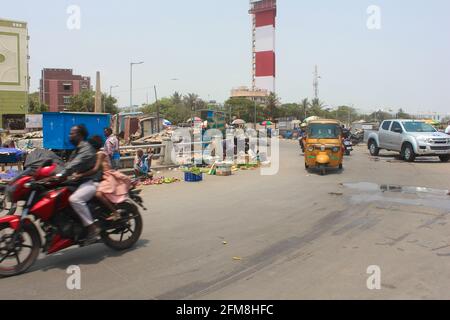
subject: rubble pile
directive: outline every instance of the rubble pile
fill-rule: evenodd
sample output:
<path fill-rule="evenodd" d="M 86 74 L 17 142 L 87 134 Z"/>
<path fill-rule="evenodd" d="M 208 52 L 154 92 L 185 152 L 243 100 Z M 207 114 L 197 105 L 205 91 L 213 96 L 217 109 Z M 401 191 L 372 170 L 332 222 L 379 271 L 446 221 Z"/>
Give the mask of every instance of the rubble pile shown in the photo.
<path fill-rule="evenodd" d="M 165 140 L 169 140 L 172 138 L 173 130 L 169 129 L 165 129 L 159 133 L 143 137 L 139 139 L 132 141 L 132 145 L 149 144 L 160 144 Z"/>

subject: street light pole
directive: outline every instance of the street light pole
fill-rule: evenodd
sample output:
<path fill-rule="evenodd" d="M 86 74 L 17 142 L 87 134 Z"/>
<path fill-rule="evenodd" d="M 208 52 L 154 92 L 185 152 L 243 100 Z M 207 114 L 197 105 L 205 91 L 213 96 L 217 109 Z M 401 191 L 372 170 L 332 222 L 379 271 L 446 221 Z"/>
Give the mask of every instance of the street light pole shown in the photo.
<path fill-rule="evenodd" d="M 160 131 L 160 108 L 159 106 L 157 92 L 156 85 L 154 85 L 155 99 L 156 103 L 157 115 L 157 128 L 158 134 Z"/>
<path fill-rule="evenodd" d="M 257 115 L 256 117 L 257 107 L 256 98 L 254 98 L 254 128 L 256 131 L 257 127 L 256 123 L 257 121 Z"/>
<path fill-rule="evenodd" d="M 117 88 L 120 86 L 116 85 L 114 86 L 110 86 L 110 97 L 112 97 L 112 90 L 113 88 Z"/>
<path fill-rule="evenodd" d="M 145 62 L 141 62 L 135 63 L 131 62 L 130 65 L 130 112 L 133 108 L 133 65 L 139 65 L 144 63 Z"/>

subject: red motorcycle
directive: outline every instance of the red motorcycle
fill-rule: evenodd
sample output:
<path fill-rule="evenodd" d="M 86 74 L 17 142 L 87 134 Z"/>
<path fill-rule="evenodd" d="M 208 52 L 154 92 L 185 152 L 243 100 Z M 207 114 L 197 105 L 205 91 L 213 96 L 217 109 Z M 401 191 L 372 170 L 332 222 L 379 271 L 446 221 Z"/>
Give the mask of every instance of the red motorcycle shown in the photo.
<path fill-rule="evenodd" d="M 57 169 L 57 164 L 47 163 L 35 172 L 27 171 L 9 184 L 5 191 L 9 201 L 14 204 L 8 215 L 0 218 L 0 277 L 14 276 L 25 272 L 35 263 L 41 251 L 49 255 L 73 246 L 85 246 L 87 231 L 81 222 L 78 216 L 72 209 L 69 202 L 69 197 L 77 189 L 69 182 L 62 184 L 48 178 L 54 175 Z M 97 225 L 101 230 L 101 240 L 106 246 L 119 251 L 128 249 L 135 245 L 141 235 L 143 227 L 143 221 L 137 205 L 145 209 L 142 199 L 139 195 L 140 191 L 133 188 L 129 193 L 129 200 L 116 206 L 121 214 L 121 219 L 114 221 L 108 221 L 107 211 L 100 202 L 94 199 L 88 204 Z M 20 216 L 15 214 L 18 202 L 24 202 Z M 42 240 L 38 225 L 44 234 Z"/>

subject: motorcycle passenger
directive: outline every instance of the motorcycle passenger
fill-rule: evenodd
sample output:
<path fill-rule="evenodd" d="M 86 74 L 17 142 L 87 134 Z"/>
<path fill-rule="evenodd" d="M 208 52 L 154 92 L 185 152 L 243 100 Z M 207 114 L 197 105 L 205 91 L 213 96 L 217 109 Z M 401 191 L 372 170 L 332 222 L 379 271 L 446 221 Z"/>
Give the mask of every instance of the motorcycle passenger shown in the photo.
<path fill-rule="evenodd" d="M 130 189 L 132 182 L 130 178 L 118 171 L 113 169 L 112 166 L 111 161 L 106 151 L 101 151 L 103 141 L 100 136 L 93 136 L 89 141 L 89 142 L 97 152 L 97 160 L 94 168 L 89 171 L 82 174 L 75 174 L 75 178 L 78 179 L 95 174 L 99 172 L 102 173 L 102 180 L 98 186 L 96 194 L 96 198 L 101 201 L 104 206 L 111 211 L 111 216 L 105 220 L 112 221 L 120 220 L 121 216 L 114 204 L 119 204 L 124 202 L 128 197 L 128 193 Z"/>
<path fill-rule="evenodd" d="M 61 182 L 74 174 L 80 174 L 90 170 L 96 165 L 96 152 L 90 143 L 86 141 L 88 137 L 88 131 L 84 125 L 78 125 L 71 128 L 69 139 L 72 144 L 76 147 L 64 169 L 57 177 Z M 78 186 L 77 190 L 70 196 L 69 201 L 73 209 L 81 219 L 83 226 L 87 228 L 88 233 L 86 241 L 88 243 L 95 242 L 100 233 L 100 229 L 95 224 L 87 203 L 95 196 L 97 189 L 96 182 L 100 181 L 98 173 L 90 176 L 86 176 L 76 181 Z"/>

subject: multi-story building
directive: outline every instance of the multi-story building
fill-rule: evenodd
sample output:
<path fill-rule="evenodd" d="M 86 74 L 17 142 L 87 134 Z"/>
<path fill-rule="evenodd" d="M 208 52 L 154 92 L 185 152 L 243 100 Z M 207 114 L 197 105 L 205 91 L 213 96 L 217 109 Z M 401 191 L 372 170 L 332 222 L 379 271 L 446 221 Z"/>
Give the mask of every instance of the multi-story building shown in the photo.
<path fill-rule="evenodd" d="M 91 87 L 90 78 L 78 75 L 74 75 L 72 69 L 44 69 L 42 72 L 42 77 L 40 81 L 40 97 L 44 104 L 49 105 L 49 112 L 57 112 L 64 111 L 70 102 L 70 98 L 78 94 L 84 90 L 89 90 Z"/>
<path fill-rule="evenodd" d="M 268 90 L 258 89 L 251 89 L 247 87 L 243 86 L 241 87 L 233 88 L 231 92 L 231 98 L 245 98 L 254 101 L 258 103 L 265 103 L 269 94 Z"/>
<path fill-rule="evenodd" d="M 25 123 L 25 115 L 28 110 L 29 73 L 28 66 L 29 56 L 28 47 L 29 35 L 28 37 L 27 23 L 15 21 L 0 19 L 0 128 L 15 130 L 18 129 L 24 129 Z"/>

